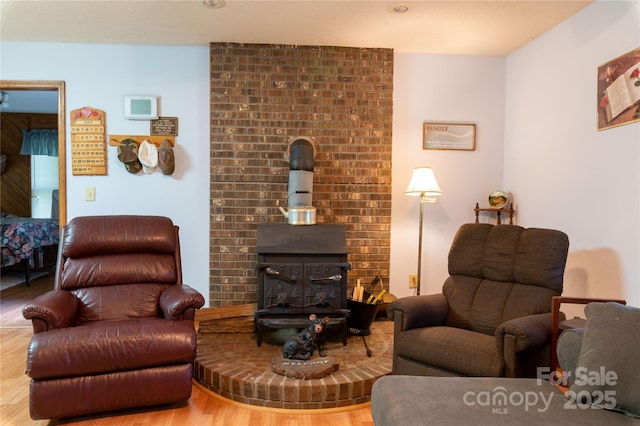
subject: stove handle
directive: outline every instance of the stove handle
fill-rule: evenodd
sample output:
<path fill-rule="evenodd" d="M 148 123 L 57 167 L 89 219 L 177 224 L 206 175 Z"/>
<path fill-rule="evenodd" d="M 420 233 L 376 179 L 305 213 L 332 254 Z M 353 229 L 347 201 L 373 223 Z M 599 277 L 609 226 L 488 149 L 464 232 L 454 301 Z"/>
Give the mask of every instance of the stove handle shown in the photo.
<path fill-rule="evenodd" d="M 265 268 L 265 273 L 270 276 L 274 276 L 279 278 L 285 281 L 291 282 L 295 282 L 296 281 L 296 277 L 291 277 L 280 272 L 270 267 Z"/>
<path fill-rule="evenodd" d="M 318 277 L 310 276 L 309 279 L 311 282 L 324 281 L 338 281 L 342 280 L 342 275 L 338 275 L 340 274 L 326 277 Z"/>

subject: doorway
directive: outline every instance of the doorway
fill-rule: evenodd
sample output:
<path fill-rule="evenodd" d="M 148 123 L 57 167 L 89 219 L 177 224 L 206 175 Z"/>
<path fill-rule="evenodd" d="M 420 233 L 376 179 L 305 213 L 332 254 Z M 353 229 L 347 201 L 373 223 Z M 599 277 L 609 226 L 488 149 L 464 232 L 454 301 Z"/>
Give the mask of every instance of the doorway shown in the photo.
<path fill-rule="evenodd" d="M 53 91 L 57 92 L 57 117 L 58 139 L 58 218 L 60 227 L 65 226 L 67 217 L 66 200 L 66 118 L 65 95 L 65 81 L 28 81 L 6 80 L 0 80 L 0 90 L 5 91 Z"/>

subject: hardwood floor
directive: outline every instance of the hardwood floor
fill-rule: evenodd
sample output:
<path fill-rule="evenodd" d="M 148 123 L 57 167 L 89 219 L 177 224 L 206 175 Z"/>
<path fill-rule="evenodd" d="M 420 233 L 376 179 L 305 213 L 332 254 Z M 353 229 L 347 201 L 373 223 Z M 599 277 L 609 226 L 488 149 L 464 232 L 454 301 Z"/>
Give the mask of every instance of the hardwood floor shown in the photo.
<path fill-rule="evenodd" d="M 30 419 L 28 409 L 29 379 L 24 373 L 27 347 L 32 334 L 31 323 L 22 318 L 21 311 L 23 305 L 38 295 L 54 287 L 52 273 L 44 277 L 33 280 L 29 288 L 23 284 L 0 292 L 0 424 L 4 426 L 47 425 L 71 424 L 76 425 L 108 426 L 115 425 L 158 426 L 218 425 L 309 426 L 355 425 L 373 426 L 369 404 L 337 410 L 293 410 L 269 409 L 244 405 L 223 398 L 194 383 L 191 399 L 185 404 L 149 409 L 137 409 L 68 419 L 35 421 Z"/>

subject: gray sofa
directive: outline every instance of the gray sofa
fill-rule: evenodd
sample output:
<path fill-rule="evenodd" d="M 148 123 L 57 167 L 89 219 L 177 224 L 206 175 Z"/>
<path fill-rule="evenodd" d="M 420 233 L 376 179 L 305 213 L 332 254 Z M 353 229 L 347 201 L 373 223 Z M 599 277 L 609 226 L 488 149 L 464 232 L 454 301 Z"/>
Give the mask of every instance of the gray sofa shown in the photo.
<path fill-rule="evenodd" d="M 393 374 L 432 376 L 527 377 L 535 377 L 537 366 L 549 366 L 551 333 L 551 300 L 562 293 L 564 272 L 569 244 L 568 236 L 559 230 L 519 227 L 517 225 L 463 224 L 454 237 L 448 257 L 449 276 L 444 283 L 441 294 L 411 296 L 395 300 L 388 307 L 387 314 L 394 322 Z"/>
<path fill-rule="evenodd" d="M 566 425 L 594 426 L 609 425 L 640 425 L 640 358 L 637 353 L 640 346 L 640 309 L 615 303 L 590 303 L 586 308 L 587 321 L 584 329 L 566 330 L 558 340 L 558 360 L 568 379 L 549 374 L 548 370 L 541 370 L 538 378 L 499 378 L 425 377 L 398 375 L 385 376 L 377 380 L 373 386 L 371 405 L 375 426 L 450 425 Z"/>

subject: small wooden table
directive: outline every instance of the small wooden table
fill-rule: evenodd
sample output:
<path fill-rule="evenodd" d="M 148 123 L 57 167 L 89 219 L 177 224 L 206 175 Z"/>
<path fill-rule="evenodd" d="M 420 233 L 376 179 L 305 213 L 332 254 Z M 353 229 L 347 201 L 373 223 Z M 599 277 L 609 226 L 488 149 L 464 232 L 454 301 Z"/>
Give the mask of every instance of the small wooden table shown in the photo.
<path fill-rule="evenodd" d="M 493 209 L 495 208 L 480 208 L 478 202 L 474 208 L 475 214 L 475 223 L 479 223 L 479 212 L 492 212 L 497 213 L 497 224 L 501 224 L 501 212 L 505 212 L 509 214 L 509 224 L 513 226 L 513 216 L 515 211 L 513 208 L 513 203 L 510 203 L 509 208 Z"/>

